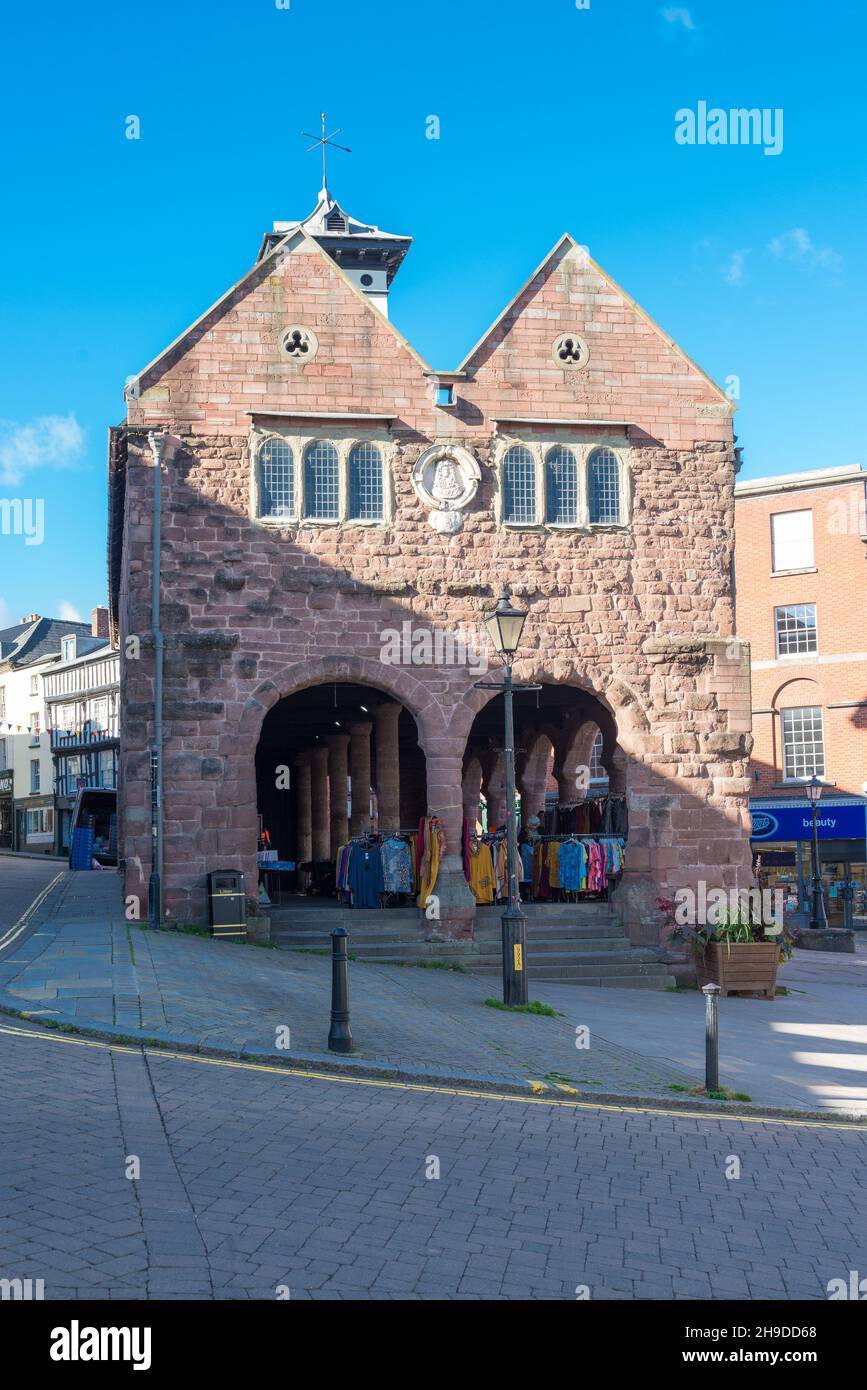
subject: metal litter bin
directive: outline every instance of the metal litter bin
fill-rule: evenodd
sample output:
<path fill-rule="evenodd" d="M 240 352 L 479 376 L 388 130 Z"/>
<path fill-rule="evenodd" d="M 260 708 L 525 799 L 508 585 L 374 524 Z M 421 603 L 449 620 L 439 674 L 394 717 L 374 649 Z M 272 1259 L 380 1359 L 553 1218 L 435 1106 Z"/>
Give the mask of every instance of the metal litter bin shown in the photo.
<path fill-rule="evenodd" d="M 246 939 L 246 919 L 244 877 L 240 871 L 230 870 L 220 870 L 208 872 L 208 894 L 210 933 L 213 937 Z"/>

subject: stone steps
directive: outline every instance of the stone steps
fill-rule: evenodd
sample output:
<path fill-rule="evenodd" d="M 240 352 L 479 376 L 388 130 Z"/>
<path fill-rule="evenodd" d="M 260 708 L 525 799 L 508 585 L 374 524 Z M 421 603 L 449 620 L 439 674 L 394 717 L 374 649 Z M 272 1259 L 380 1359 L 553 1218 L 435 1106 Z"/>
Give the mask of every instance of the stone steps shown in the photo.
<path fill-rule="evenodd" d="M 630 961 L 655 962 L 658 958 L 655 952 L 648 948 L 633 948 L 626 937 L 621 937 L 614 941 L 589 939 L 577 944 L 562 941 L 548 942 L 527 939 L 527 954 L 530 961 L 541 963 L 556 959 L 572 959 L 576 957 L 615 961 L 621 957 L 627 956 Z M 501 943 L 485 943 L 478 951 L 479 964 L 483 965 L 492 960 L 501 958 Z"/>
<path fill-rule="evenodd" d="M 499 977 L 501 970 L 500 922 L 502 906 L 481 908 L 477 914 L 475 940 L 464 942 L 426 941 L 423 937 L 424 921 L 416 909 L 388 909 L 376 912 L 301 907 L 272 913 L 272 939 L 280 949 L 329 951 L 331 930 L 338 925 L 349 931 L 349 956 L 372 963 L 409 965 L 423 962 L 460 965 L 480 977 Z M 587 985 L 661 990 L 675 983 L 668 966 L 658 960 L 653 949 L 632 946 L 610 904 L 527 906 L 527 967 L 530 981 L 564 980 Z"/>

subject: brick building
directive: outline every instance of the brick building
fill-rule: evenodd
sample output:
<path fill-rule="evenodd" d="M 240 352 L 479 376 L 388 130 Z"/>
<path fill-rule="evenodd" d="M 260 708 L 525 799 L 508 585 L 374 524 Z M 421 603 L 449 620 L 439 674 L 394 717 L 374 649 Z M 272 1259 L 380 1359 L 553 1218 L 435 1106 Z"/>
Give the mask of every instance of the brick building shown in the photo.
<path fill-rule="evenodd" d="M 829 923 L 837 927 L 843 920 L 842 883 L 855 883 L 854 908 L 863 912 L 866 894 L 867 718 L 867 652 L 865 639 L 867 606 L 867 475 L 855 464 L 740 482 L 735 486 L 735 564 L 736 628 L 751 650 L 753 704 L 752 807 L 754 855 L 760 857 L 762 883 L 785 886 L 804 911 L 810 870 L 811 811 L 798 784 L 815 775 L 835 784 L 821 798 L 818 828 Z"/>
<path fill-rule="evenodd" d="M 725 395 L 569 235 L 563 236 L 455 372 L 432 370 L 389 321 L 389 295 L 410 240 L 358 222 L 323 189 L 314 213 L 302 223 L 276 223 L 251 270 L 127 386 L 127 420 L 111 432 L 109 541 L 112 614 L 122 650 L 121 842 L 130 892 L 145 895 L 150 859 L 149 751 L 153 737 L 153 645 L 150 638 L 152 430 L 163 435 L 161 587 L 165 653 L 165 903 L 171 918 L 203 920 L 207 869 L 241 868 L 253 897 L 259 827 L 266 825 L 283 854 L 327 858 L 344 835 L 369 823 L 369 787 L 383 828 L 412 826 L 424 811 L 441 817 L 447 846 L 438 882 L 445 933 L 466 936 L 475 918 L 460 856 L 462 815 L 475 816 L 482 792 L 495 823 L 503 814 L 502 697 L 475 687 L 486 642 L 480 620 L 505 583 L 529 612 L 515 674 L 544 688 L 516 699 L 518 781 L 524 807 L 541 808 L 552 769 L 563 800 L 572 802 L 599 735 L 610 789 L 629 800 L 627 868 L 616 894 L 634 942 L 658 941 L 657 895 L 697 881 L 734 886 L 750 882 L 746 764 L 750 746 L 748 661 L 732 652 L 733 408 Z"/>
<path fill-rule="evenodd" d="M 867 801 L 867 520 L 864 513 L 867 477 L 857 464 L 738 482 L 735 489 L 737 632 L 751 647 L 754 746 L 751 767 L 754 853 L 762 859 L 762 880 L 769 886 L 785 884 L 804 906 L 810 867 L 811 811 L 798 784 L 815 774 L 837 785 L 822 794 L 819 822 L 820 850 L 830 923 L 839 926 L 843 916 L 842 883 L 857 883 L 855 909 L 865 910 L 865 808 Z"/>

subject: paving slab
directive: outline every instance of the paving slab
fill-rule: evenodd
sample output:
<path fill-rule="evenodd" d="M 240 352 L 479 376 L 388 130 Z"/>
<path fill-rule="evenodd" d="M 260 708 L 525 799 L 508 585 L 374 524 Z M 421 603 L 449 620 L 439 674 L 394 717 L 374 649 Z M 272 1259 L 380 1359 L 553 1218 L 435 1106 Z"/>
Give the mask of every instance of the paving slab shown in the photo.
<path fill-rule="evenodd" d="M 286 1064 L 339 1064 L 327 1050 L 332 965 L 326 956 L 273 950 L 179 932 L 155 931 L 123 918 L 120 877 L 111 872 L 67 874 L 35 917 L 36 930 L 0 962 L 0 1005 L 38 1019 L 124 1035 L 131 1040 L 269 1057 Z M 704 1061 L 704 1000 L 697 991 L 648 992 L 531 981 L 531 995 L 554 1006 L 557 1017 L 520 1016 L 484 1006 L 496 991 L 494 982 L 458 972 L 356 962 L 350 964 L 350 996 L 355 1053 L 343 1063 L 357 1073 L 411 1075 L 434 1081 L 466 1081 L 567 1091 L 585 1099 L 604 1095 L 679 1100 L 701 1085 Z M 766 1107 L 867 1115 L 867 949 L 850 956 L 799 951 L 780 976 L 790 993 L 773 1001 L 731 998 L 720 1002 L 722 1083 Z M 576 1048 L 576 1028 L 589 1027 L 590 1048 Z"/>

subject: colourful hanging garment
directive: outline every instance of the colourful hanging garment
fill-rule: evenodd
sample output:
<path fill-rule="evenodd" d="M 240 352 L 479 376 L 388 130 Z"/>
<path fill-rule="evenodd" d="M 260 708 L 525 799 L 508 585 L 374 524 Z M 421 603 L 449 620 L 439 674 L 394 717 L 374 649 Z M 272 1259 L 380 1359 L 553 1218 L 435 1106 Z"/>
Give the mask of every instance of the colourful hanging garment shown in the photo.
<path fill-rule="evenodd" d="M 413 867 L 410 847 L 408 841 L 393 836 L 383 842 L 381 849 L 384 886 L 384 891 L 408 894 L 413 893 Z"/>
<path fill-rule="evenodd" d="M 478 904 L 492 904 L 495 896 L 495 882 L 493 861 L 490 847 L 484 843 L 479 843 L 470 846 L 470 887 Z"/>
<path fill-rule="evenodd" d="M 420 826 L 419 847 L 420 851 L 419 880 L 420 886 L 418 904 L 423 908 L 427 906 L 428 900 L 435 888 L 440 864 L 446 848 L 444 835 L 438 817 L 423 817 Z"/>
<path fill-rule="evenodd" d="M 378 846 L 365 847 L 359 844 L 352 845 L 348 875 L 348 884 L 351 894 L 352 908 L 380 908 L 379 898 L 384 889 L 381 852 Z"/>
<path fill-rule="evenodd" d="M 551 889 L 555 889 L 561 887 L 559 862 L 560 848 L 560 843 L 557 841 L 551 841 L 548 846 L 547 862 L 548 868 L 548 878 Z"/>

